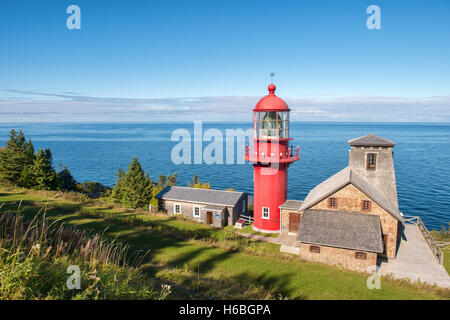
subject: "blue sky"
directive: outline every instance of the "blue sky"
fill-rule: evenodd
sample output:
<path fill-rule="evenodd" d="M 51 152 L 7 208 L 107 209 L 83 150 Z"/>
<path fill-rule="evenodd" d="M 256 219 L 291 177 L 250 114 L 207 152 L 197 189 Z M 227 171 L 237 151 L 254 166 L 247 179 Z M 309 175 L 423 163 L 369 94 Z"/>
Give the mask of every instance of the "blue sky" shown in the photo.
<path fill-rule="evenodd" d="M 277 94 L 286 100 L 293 111 L 293 119 L 303 121 L 450 121 L 450 0 L 418 1 L 269 1 L 231 0 L 153 1 L 131 0 L 102 1 L 98 0 L 44 1 L 1 0 L 0 8 L 0 122 L 42 121 L 134 121 L 249 120 L 252 107 L 266 92 L 270 72 L 276 72 Z M 66 25 L 66 7 L 76 3 L 81 9 L 81 30 L 67 30 Z M 381 30 L 370 30 L 366 27 L 367 7 L 373 3 L 381 8 Z"/>

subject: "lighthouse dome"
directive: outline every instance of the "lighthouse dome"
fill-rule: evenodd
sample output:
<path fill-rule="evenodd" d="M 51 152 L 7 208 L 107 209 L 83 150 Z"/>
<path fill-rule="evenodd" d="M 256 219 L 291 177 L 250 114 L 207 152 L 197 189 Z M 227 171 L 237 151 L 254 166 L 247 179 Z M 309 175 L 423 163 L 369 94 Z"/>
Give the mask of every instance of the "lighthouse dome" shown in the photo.
<path fill-rule="evenodd" d="M 285 101 L 275 95 L 276 86 L 274 84 L 270 84 L 268 87 L 269 94 L 259 100 L 259 101 L 256 105 L 253 111 L 290 111 Z"/>

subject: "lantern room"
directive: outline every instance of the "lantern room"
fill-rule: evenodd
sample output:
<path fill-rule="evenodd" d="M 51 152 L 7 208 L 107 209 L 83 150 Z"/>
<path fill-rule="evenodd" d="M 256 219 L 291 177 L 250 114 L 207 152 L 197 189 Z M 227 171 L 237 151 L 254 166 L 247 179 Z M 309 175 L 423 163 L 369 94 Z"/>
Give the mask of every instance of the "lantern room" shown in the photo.
<path fill-rule="evenodd" d="M 252 132 L 253 138 L 260 139 L 289 139 L 289 109 L 286 103 L 275 95 L 276 88 L 274 84 L 270 84 L 268 88 L 269 94 L 261 99 L 257 104 L 253 110 L 253 118 L 252 122 L 253 134 Z"/>

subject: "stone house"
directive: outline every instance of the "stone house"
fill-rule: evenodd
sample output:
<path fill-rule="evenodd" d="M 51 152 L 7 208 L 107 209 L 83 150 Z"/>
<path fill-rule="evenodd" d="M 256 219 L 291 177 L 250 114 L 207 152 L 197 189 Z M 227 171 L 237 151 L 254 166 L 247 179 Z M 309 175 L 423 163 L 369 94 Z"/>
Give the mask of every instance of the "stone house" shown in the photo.
<path fill-rule="evenodd" d="M 281 218 L 281 251 L 299 254 L 303 258 L 308 260 L 340 265 L 353 270 L 366 271 L 369 266 L 375 265 L 378 258 L 395 258 L 402 231 L 403 218 L 398 208 L 395 174 L 392 148 L 396 145 L 391 141 L 371 134 L 366 136 L 350 140 L 349 166 L 329 178 L 311 190 L 304 201 L 288 200 L 280 206 Z"/>
<path fill-rule="evenodd" d="M 241 192 L 194 188 L 173 186 L 168 186 L 155 196 L 158 200 L 158 210 L 166 213 L 170 215 L 181 215 L 193 220 L 220 228 L 230 225 L 234 225 L 237 219 L 242 215 L 247 215 L 247 208 L 248 198 L 246 193 Z"/>

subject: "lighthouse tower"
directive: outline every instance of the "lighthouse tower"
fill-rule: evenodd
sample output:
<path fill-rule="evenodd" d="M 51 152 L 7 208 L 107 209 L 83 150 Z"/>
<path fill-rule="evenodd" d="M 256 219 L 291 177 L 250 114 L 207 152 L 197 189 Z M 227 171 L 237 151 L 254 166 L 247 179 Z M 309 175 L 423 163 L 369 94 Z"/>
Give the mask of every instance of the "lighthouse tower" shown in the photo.
<path fill-rule="evenodd" d="M 275 95 L 276 86 L 273 84 L 268 85 L 269 94 L 261 99 L 253 110 L 251 148 L 246 146 L 244 159 L 253 164 L 254 170 L 254 216 L 253 230 L 271 233 L 276 233 L 280 232 L 280 211 L 279 206 L 285 202 L 287 197 L 288 168 L 290 164 L 299 159 L 299 149 L 293 150 L 292 146 L 289 148 L 289 141 L 293 139 L 289 137 L 289 114 L 290 110 L 285 102 L 280 98 Z"/>

